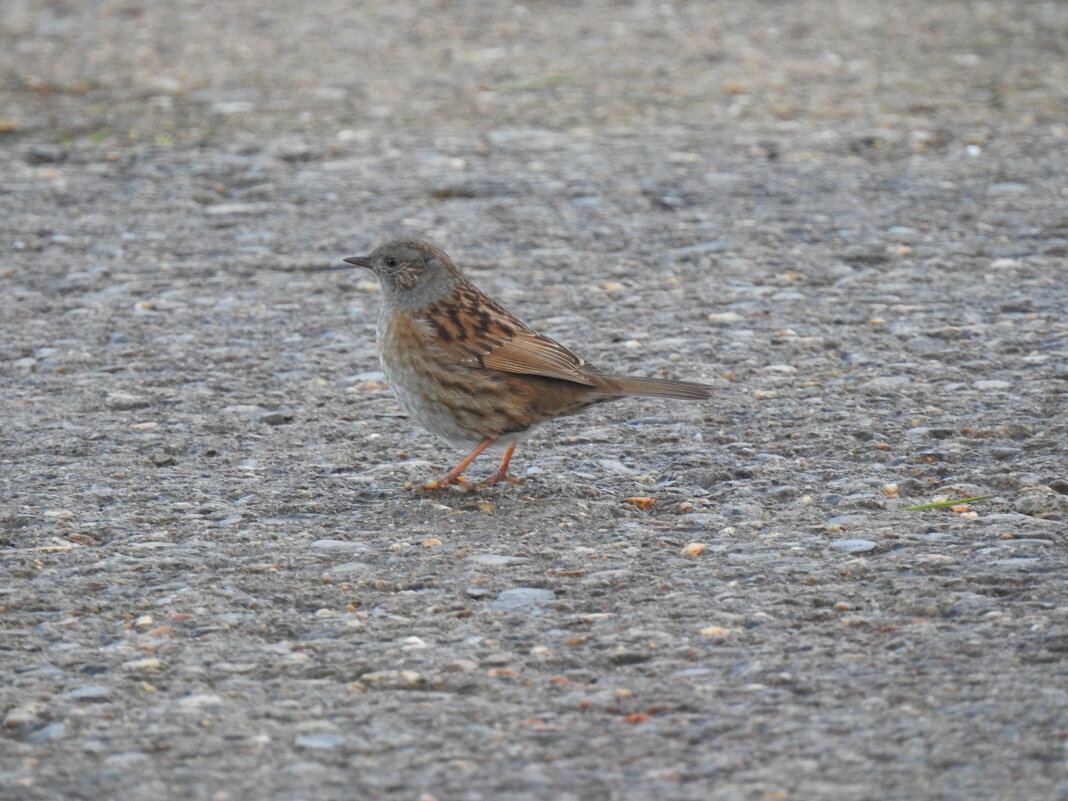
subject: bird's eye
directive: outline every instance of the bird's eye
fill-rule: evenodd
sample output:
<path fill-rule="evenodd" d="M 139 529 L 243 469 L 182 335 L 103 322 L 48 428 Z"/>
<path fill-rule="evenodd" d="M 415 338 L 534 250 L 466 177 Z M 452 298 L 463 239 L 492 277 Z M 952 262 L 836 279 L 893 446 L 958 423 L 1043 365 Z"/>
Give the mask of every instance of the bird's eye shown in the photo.
<path fill-rule="evenodd" d="M 392 257 L 388 257 L 384 260 L 387 267 L 394 268 L 397 266 L 398 262 L 396 258 Z"/>

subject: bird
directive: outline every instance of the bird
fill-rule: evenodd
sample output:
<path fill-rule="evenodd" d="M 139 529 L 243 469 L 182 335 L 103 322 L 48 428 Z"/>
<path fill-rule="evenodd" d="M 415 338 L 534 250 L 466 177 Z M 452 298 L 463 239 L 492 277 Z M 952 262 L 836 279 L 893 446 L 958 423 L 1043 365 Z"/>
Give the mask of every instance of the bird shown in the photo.
<path fill-rule="evenodd" d="M 517 443 L 527 438 L 538 425 L 557 417 L 575 414 L 594 405 L 630 396 L 648 396 L 690 400 L 709 399 L 715 388 L 695 382 L 615 375 L 596 370 L 574 352 L 523 323 L 468 280 L 444 251 L 424 241 L 398 240 L 381 245 L 368 255 L 343 258 L 344 263 L 368 269 L 379 279 L 382 300 L 377 330 L 377 349 L 384 374 L 398 402 L 415 422 L 452 446 L 470 448 L 469 454 L 444 476 L 409 488 L 433 492 L 457 484 L 469 489 L 492 486 L 502 482 L 523 483 L 507 471 Z M 467 481 L 462 473 L 490 446 L 505 447 L 497 472 L 478 483 Z"/>

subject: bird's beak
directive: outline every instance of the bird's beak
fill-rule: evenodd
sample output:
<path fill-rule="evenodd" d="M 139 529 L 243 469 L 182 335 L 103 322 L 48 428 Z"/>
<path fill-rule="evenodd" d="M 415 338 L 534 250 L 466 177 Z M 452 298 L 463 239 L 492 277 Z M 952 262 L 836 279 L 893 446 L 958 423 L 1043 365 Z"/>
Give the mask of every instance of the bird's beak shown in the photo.
<path fill-rule="evenodd" d="M 371 269 L 371 262 L 369 256 L 355 256 L 343 259 L 344 262 L 356 266 Z"/>

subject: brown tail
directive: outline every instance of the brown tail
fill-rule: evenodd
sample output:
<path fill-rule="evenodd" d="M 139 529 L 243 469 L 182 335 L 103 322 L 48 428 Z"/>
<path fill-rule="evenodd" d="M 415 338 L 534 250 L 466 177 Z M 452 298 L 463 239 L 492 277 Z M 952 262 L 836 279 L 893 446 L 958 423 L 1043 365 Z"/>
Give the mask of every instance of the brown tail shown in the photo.
<path fill-rule="evenodd" d="M 657 379 L 612 375 L 598 375 L 598 388 L 614 394 L 625 395 L 653 396 L 695 400 L 711 398 L 715 391 L 714 387 L 697 383 L 664 379 Z"/>

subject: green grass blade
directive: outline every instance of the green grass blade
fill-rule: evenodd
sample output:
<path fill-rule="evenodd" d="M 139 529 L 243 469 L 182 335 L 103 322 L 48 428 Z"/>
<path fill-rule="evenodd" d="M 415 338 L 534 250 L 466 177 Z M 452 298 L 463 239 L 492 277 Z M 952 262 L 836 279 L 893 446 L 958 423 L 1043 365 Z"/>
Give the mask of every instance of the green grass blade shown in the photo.
<path fill-rule="evenodd" d="M 933 503 L 904 507 L 903 511 L 911 511 L 949 507 L 972 502 L 984 500 L 993 497 L 993 495 L 979 496 Z"/>

